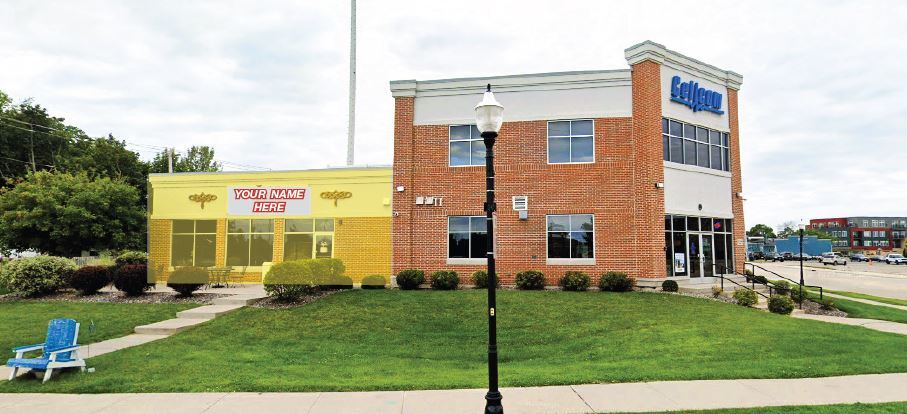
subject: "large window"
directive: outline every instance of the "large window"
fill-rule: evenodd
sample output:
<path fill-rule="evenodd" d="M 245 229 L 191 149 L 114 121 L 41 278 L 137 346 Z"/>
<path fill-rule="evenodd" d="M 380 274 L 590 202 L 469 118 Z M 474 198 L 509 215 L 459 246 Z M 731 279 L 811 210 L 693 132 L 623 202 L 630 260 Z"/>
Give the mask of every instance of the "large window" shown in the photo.
<path fill-rule="evenodd" d="M 452 216 L 448 218 L 448 258 L 464 258 L 485 259 L 487 256 L 487 225 L 485 216 Z"/>
<path fill-rule="evenodd" d="M 690 252 L 690 238 L 700 237 L 700 233 L 712 238 L 712 258 L 706 258 L 708 266 L 715 265 L 715 271 L 719 272 L 732 273 L 734 269 L 733 252 L 732 219 L 684 216 L 680 215 L 665 215 L 665 246 L 667 273 L 668 277 L 687 276 L 699 274 L 708 273 L 708 269 L 695 267 L 691 270 L 690 266 L 697 266 L 697 262 L 691 260 L 690 254 L 700 254 L 696 252 Z"/>
<path fill-rule="evenodd" d="M 334 219 L 285 219 L 284 254 L 284 261 L 317 258 L 331 258 L 333 251 L 333 241 Z"/>
<path fill-rule="evenodd" d="M 549 259 L 594 259 L 594 220 L 592 214 L 578 214 L 576 215 L 547 215 L 547 250 Z"/>
<path fill-rule="evenodd" d="M 667 161 L 725 171 L 730 171 L 729 146 L 729 137 L 727 133 L 701 127 L 663 118 L 663 159 Z"/>
<path fill-rule="evenodd" d="M 216 220 L 172 220 L 171 266 L 175 267 L 186 266 L 192 266 L 207 267 L 215 265 L 216 245 Z"/>
<path fill-rule="evenodd" d="M 548 163 L 589 163 L 594 162 L 594 137 L 592 120 L 570 120 L 566 121 L 548 121 Z"/>
<path fill-rule="evenodd" d="M 485 165 L 486 148 L 480 133 L 475 125 L 453 125 L 449 127 L 449 166 L 462 166 Z"/>
<path fill-rule="evenodd" d="M 226 266 L 260 266 L 265 262 L 271 262 L 273 258 L 273 219 L 239 219 L 227 221 L 227 257 Z"/>

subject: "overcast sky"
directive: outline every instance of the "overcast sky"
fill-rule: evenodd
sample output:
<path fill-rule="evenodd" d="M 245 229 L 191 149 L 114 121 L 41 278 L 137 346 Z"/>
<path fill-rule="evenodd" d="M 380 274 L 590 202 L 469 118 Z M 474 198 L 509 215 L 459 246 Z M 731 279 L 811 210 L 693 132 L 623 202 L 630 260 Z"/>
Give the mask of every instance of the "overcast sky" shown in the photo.
<path fill-rule="evenodd" d="M 455 2 L 360 0 L 358 7 L 358 47 L 357 164 L 391 164 L 393 105 L 387 82 L 397 79 L 429 79 L 559 71 L 627 68 L 622 50 L 645 39 L 745 76 L 740 96 L 741 144 L 747 227 L 760 222 L 774 226 L 786 220 L 853 215 L 907 215 L 907 23 L 907 1 L 727 2 L 691 1 L 644 2 L 640 1 L 459 1 Z M 303 169 L 345 164 L 349 47 L 349 3 L 345 1 L 65 1 L 6 0 L 0 8 L 0 88 L 17 100 L 30 97 L 93 136 L 113 134 L 130 142 L 183 149 L 191 145 L 211 145 L 222 160 L 277 169 Z M 155 151 L 133 146 L 149 159 Z"/>

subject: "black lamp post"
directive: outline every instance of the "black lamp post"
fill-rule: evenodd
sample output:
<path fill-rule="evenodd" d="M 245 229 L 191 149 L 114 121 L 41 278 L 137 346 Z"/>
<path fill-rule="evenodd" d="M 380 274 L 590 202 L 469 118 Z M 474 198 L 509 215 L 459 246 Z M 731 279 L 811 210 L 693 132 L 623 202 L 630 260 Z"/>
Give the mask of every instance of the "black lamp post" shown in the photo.
<path fill-rule="evenodd" d="M 488 346 L 488 359 L 489 389 L 485 397 L 486 401 L 485 414 L 498 414 L 503 413 L 502 396 L 498 388 L 498 365 L 496 335 L 496 280 L 493 223 L 493 216 L 496 209 L 494 187 L 493 147 L 503 121 L 503 106 L 495 100 L 489 83 L 482 101 L 475 107 L 477 127 L 481 133 L 486 149 L 486 201 L 483 206 L 486 214 L 486 222 L 487 238 L 486 242 L 487 272 L 489 341 Z"/>
<path fill-rule="evenodd" d="M 799 239 L 800 261 L 800 272 L 799 295 L 798 297 L 799 301 L 799 308 L 802 309 L 803 303 L 804 270 L 804 263 L 803 250 L 803 241 L 805 225 L 801 222 L 798 227 L 799 227 Z"/>

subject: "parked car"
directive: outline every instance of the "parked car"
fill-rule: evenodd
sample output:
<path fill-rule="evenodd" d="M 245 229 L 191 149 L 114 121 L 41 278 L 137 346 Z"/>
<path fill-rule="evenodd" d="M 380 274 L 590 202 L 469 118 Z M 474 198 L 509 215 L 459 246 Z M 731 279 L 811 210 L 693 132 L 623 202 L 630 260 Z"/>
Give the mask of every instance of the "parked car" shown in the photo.
<path fill-rule="evenodd" d="M 771 262 L 782 261 L 783 263 L 783 258 L 776 253 L 774 252 L 767 252 L 769 253 L 764 253 L 764 259 L 767 261 L 773 261 Z"/>
<path fill-rule="evenodd" d="M 850 259 L 855 262 L 869 262 L 870 260 L 866 255 L 862 254 L 852 254 L 851 256 L 850 254 Z"/>
<path fill-rule="evenodd" d="M 750 252 L 749 254 L 749 258 L 747 258 L 751 261 L 758 260 L 764 260 L 766 255 L 762 252 L 756 251 L 758 252 Z"/>
<path fill-rule="evenodd" d="M 884 260 L 887 264 L 907 264 L 907 258 L 900 254 L 894 253 L 888 253 Z"/>
<path fill-rule="evenodd" d="M 881 255 L 872 255 L 868 257 L 869 261 L 881 262 L 885 260 L 884 259 Z"/>
<path fill-rule="evenodd" d="M 820 260 L 823 265 L 846 265 L 847 263 L 844 257 L 837 253 L 830 252 L 822 254 Z"/>

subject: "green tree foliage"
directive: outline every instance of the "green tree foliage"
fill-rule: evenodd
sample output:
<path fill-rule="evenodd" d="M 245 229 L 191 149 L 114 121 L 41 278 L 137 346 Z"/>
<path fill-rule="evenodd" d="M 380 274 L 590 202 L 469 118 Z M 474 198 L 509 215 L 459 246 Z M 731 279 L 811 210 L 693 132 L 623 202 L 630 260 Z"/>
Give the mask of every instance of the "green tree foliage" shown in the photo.
<path fill-rule="evenodd" d="M 773 229 L 767 225 L 763 224 L 755 224 L 750 230 L 746 232 L 746 235 L 752 237 L 757 237 L 774 238 L 776 237 L 775 233 Z"/>
<path fill-rule="evenodd" d="M 145 249 L 145 227 L 144 212 L 139 203 L 141 197 L 137 189 L 123 181 L 104 177 L 92 179 L 85 173 L 74 174 L 44 171 L 30 173 L 13 188 L 0 189 L 0 245 L 17 250 L 33 249 L 43 253 L 65 256 L 76 256 L 83 250 L 126 249 Z"/>
<path fill-rule="evenodd" d="M 191 146 L 185 154 L 174 151 L 173 158 L 173 172 L 216 172 L 222 170 L 222 165 L 214 159 L 214 150 L 207 146 Z M 167 150 L 157 154 L 150 164 L 150 173 L 169 173 L 168 158 Z"/>
<path fill-rule="evenodd" d="M 791 236 L 799 236 L 799 230 L 798 223 L 794 221 L 787 221 L 778 226 L 779 231 L 777 237 L 786 239 Z M 804 231 L 804 236 L 815 236 L 820 239 L 836 240 L 836 237 L 833 236 L 825 231 L 814 229 L 807 227 Z"/>

